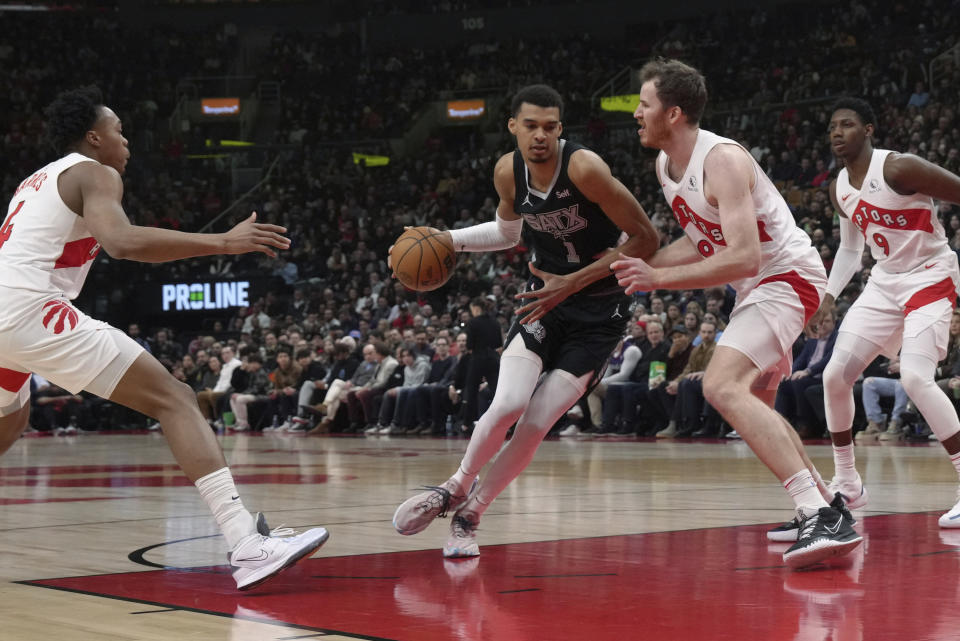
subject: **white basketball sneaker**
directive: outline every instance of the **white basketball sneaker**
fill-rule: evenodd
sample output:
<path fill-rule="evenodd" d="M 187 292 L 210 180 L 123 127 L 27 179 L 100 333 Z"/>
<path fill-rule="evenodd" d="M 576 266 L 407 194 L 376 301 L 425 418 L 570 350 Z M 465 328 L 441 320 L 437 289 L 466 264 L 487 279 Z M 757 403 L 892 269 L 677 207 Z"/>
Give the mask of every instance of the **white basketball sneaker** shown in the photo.
<path fill-rule="evenodd" d="M 941 528 L 960 528 L 960 491 L 958 491 L 958 501 L 951 509 L 940 517 L 938 522 Z"/>
<path fill-rule="evenodd" d="M 455 511 L 464 505 L 478 486 L 479 479 L 475 478 L 468 492 L 462 494 L 450 479 L 439 486 L 422 486 L 425 491 L 412 497 L 400 505 L 395 512 L 393 519 L 393 525 L 399 534 L 410 535 L 418 533 L 423 530 L 437 517 L 444 517 L 450 511 Z"/>
<path fill-rule="evenodd" d="M 475 515 L 464 513 L 456 513 L 451 522 L 451 532 L 443 549 L 443 557 L 448 558 L 478 557 L 480 553 L 476 537 L 477 524 Z"/>
<path fill-rule="evenodd" d="M 845 504 L 850 510 L 862 508 L 867 505 L 868 498 L 868 494 L 862 482 L 861 478 L 858 473 L 854 480 L 840 480 L 835 476 L 828 485 L 828 491 L 832 494 L 839 493 L 843 498 Z"/>
<path fill-rule="evenodd" d="M 264 535 L 262 531 L 266 528 L 265 521 L 261 524 L 261 518 L 258 514 L 258 533 L 252 534 L 242 540 L 228 555 L 228 560 L 239 591 L 248 590 L 259 585 L 312 554 L 324 544 L 329 537 L 328 531 L 324 528 L 312 528 L 298 535 L 284 537 Z M 284 528 L 283 533 L 293 532 Z M 280 527 L 273 532 L 280 532 Z"/>

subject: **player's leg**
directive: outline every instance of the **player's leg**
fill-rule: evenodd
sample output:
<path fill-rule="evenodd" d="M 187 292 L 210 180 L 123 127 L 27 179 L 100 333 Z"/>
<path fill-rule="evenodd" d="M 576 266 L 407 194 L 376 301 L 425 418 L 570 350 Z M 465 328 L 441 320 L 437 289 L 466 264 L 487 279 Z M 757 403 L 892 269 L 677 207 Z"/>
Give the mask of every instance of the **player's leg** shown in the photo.
<path fill-rule="evenodd" d="M 518 420 L 513 436 L 500 451 L 478 489 L 454 515 L 451 535 L 442 551 L 445 557 L 477 556 L 479 552 L 475 537 L 475 531 L 481 517 L 492 502 L 529 464 L 543 439 L 557 420 L 567 412 L 587 390 L 588 385 L 595 373 L 589 372 L 578 377 L 563 370 L 552 370 L 544 378 L 533 394 L 526 409 Z"/>
<path fill-rule="evenodd" d="M 497 453 L 503 444 L 506 432 L 526 410 L 542 370 L 542 361 L 538 355 L 526 348 L 522 338 L 519 334 L 514 337 L 502 356 L 500 362 L 499 382 L 491 405 L 477 422 L 466 452 L 456 473 L 449 479 L 439 486 L 426 486 L 424 491 L 412 497 L 399 506 L 395 513 L 393 523 L 399 533 L 407 535 L 422 531 L 438 516 L 443 516 L 449 510 L 458 508 L 465 502 L 480 471 Z"/>
<path fill-rule="evenodd" d="M 935 383 L 936 362 L 946 354 L 947 330 L 952 307 L 947 301 L 939 301 L 908 314 L 905 323 L 903 345 L 901 355 L 901 382 L 907 394 L 930 425 L 931 429 L 946 451 L 959 476 L 960 474 L 960 421 L 951 401 Z M 958 491 L 958 501 L 951 510 L 941 516 L 939 522 L 941 527 L 955 528 L 960 527 L 960 491 Z M 934 311 L 937 306 L 941 308 L 940 318 L 934 321 Z"/>
<path fill-rule="evenodd" d="M 131 363 L 128 356 L 132 349 L 120 336 L 121 351 L 86 388 L 92 392 L 152 417 L 162 425 L 164 435 L 174 456 L 186 475 L 196 486 L 211 510 L 231 550 L 229 557 L 239 589 L 249 589 L 275 575 L 285 568 L 315 551 L 329 536 L 324 528 L 315 528 L 295 537 L 285 538 L 271 538 L 258 532 L 256 521 L 243 505 L 216 438 L 200 412 L 195 396 L 189 386 L 178 381 L 153 357 L 138 347 L 139 353 Z"/>

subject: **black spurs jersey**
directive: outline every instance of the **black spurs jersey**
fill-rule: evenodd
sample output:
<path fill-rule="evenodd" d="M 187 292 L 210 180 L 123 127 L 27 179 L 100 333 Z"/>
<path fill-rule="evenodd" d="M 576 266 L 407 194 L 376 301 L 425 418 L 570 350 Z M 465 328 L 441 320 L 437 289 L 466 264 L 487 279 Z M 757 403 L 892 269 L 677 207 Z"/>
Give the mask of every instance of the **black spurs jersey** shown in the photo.
<path fill-rule="evenodd" d="M 519 151 L 514 152 L 515 199 L 514 209 L 524 220 L 524 239 L 532 249 L 532 259 L 537 268 L 553 274 L 570 274 L 593 262 L 609 249 L 619 244 L 622 231 L 608 218 L 597 204 L 587 199 L 570 180 L 567 171 L 570 158 L 575 151 L 585 148 L 581 145 L 561 139 L 559 143 L 560 161 L 548 192 L 541 192 L 530 186 L 527 168 Z M 578 293 L 590 295 L 622 294 L 623 290 L 617 284 L 615 277 L 611 275 L 589 285 Z"/>

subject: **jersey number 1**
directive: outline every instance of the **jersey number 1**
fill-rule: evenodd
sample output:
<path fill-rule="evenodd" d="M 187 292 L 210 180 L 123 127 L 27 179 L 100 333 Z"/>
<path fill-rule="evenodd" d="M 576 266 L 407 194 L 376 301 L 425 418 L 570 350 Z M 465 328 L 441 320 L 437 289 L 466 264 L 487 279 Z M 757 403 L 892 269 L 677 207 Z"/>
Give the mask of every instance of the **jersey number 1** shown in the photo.
<path fill-rule="evenodd" d="M 2 248 L 5 243 L 9 238 L 13 230 L 13 218 L 17 215 L 26 201 L 20 201 L 17 206 L 6 219 L 2 227 L 0 227 L 0 248 Z"/>
<path fill-rule="evenodd" d="M 571 263 L 580 263 L 580 258 L 576 252 L 576 249 L 572 242 L 566 241 L 562 241 L 567 251 L 567 261 Z"/>

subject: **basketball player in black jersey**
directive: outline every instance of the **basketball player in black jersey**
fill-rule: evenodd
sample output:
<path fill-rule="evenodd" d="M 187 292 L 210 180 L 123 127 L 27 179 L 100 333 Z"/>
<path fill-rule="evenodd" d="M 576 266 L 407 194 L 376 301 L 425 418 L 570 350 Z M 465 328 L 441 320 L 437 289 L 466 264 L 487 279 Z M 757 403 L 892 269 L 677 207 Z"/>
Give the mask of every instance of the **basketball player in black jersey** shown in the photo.
<path fill-rule="evenodd" d="M 410 535 L 424 530 L 434 518 L 455 509 L 450 538 L 444 548 L 444 557 L 478 556 L 475 529 L 485 509 L 528 464 L 549 428 L 592 386 L 626 328 L 629 301 L 609 270 L 618 252 L 639 257 L 650 256 L 659 246 L 658 236 L 640 205 L 599 156 L 580 145 L 561 139 L 563 101 L 557 92 L 544 84 L 522 88 L 514 97 L 508 127 L 517 140 L 517 149 L 499 158 L 494 171 L 494 183 L 500 199 L 496 220 L 447 233 L 457 251 L 495 251 L 517 245 L 526 221 L 526 242 L 533 250 L 527 294 L 535 299 L 517 311 L 518 321 L 510 329 L 501 359 L 499 379 L 492 405 L 479 420 L 458 471 L 440 486 L 430 486 L 398 507 L 392 523 L 401 534 Z M 500 452 L 481 485 L 477 480 L 479 471 Z M 512 440 L 504 445 L 505 432 L 516 422 Z"/>

